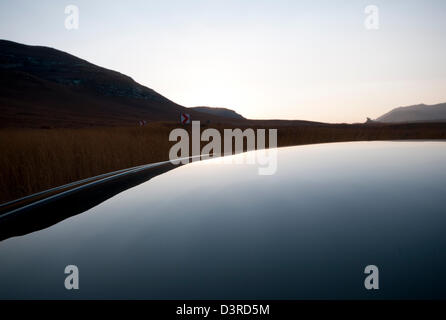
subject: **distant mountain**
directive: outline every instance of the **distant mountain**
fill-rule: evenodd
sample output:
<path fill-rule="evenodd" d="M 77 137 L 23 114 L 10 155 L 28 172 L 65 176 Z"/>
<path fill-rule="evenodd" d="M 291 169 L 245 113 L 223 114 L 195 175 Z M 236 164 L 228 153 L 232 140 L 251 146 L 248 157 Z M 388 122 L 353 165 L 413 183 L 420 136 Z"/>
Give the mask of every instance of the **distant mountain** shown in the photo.
<path fill-rule="evenodd" d="M 180 113 L 184 112 L 190 114 L 193 120 L 233 125 L 242 124 L 269 126 L 320 125 L 321 123 L 299 120 L 249 120 L 232 110 L 224 108 L 199 107 L 187 108 L 172 101 L 153 90 L 136 82 L 131 78 L 118 72 L 101 67 L 62 51 L 47 47 L 26 45 L 6 40 L 0 40 L 0 128 L 9 127 L 31 128 L 107 126 L 137 125 L 141 121 L 164 121 L 175 122 L 180 120 Z"/>
<path fill-rule="evenodd" d="M 225 108 L 209 107 L 201 106 L 199 107 L 195 107 L 189 108 L 203 113 L 205 113 L 215 115 L 227 118 L 236 119 L 245 119 L 244 117 L 233 110 Z"/>
<path fill-rule="evenodd" d="M 118 72 L 103 68 L 64 52 L 48 47 L 25 45 L 0 39 L 0 127 L 33 127 L 50 126 L 63 127 L 105 125 L 123 125 L 136 124 L 139 120 L 154 121 L 178 121 L 181 112 L 187 112 L 196 120 L 222 120 L 218 116 L 189 109 L 175 103 L 151 89 L 141 85 L 129 77 Z"/>
<path fill-rule="evenodd" d="M 446 102 L 441 104 L 433 105 L 426 105 L 422 104 L 418 105 L 404 107 L 400 107 L 396 108 L 378 118 L 374 121 L 387 123 L 416 122 L 436 122 L 434 121 L 442 122 L 446 122 Z"/>

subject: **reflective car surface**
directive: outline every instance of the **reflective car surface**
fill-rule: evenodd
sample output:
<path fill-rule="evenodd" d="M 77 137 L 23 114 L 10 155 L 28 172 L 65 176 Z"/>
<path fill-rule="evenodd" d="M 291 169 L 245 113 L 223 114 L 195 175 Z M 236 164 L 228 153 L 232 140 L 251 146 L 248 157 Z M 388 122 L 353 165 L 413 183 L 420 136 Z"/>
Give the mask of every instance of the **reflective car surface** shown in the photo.
<path fill-rule="evenodd" d="M 90 209 L 44 229 L 0 241 L 0 299 L 24 298 L 101 299 L 107 298 L 142 299 L 363 299 L 446 298 L 446 209 L 446 142 L 403 142 L 361 142 L 312 145 L 278 149 L 277 172 L 272 175 L 259 175 L 256 164 L 225 164 L 217 159 L 191 163 L 163 173 L 139 185 L 121 192 Z M 364 267 L 375 264 L 379 270 L 379 290 L 366 290 L 364 286 Z M 79 290 L 67 290 L 64 285 L 66 265 L 76 265 L 79 271 Z M 232 156 L 243 158 L 246 154 Z"/>

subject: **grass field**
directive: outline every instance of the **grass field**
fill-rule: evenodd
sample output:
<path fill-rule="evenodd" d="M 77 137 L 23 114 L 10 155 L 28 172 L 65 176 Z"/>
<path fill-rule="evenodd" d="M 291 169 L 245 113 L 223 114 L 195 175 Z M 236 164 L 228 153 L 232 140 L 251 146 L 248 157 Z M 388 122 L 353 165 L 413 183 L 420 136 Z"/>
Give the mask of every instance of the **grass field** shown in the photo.
<path fill-rule="evenodd" d="M 75 129 L 0 129 L 0 203 L 63 184 L 103 173 L 148 163 L 168 160 L 169 149 L 176 142 L 169 142 L 168 138 L 170 131 L 179 125 L 171 123 L 151 123 L 143 127 L 106 127 Z M 322 125 L 278 127 L 278 146 L 287 146 L 327 142 L 371 140 L 424 139 L 446 139 L 446 124 L 427 124 L 377 125 Z M 231 128 L 221 125 L 216 125 L 216 129 Z M 253 127 L 264 127 L 260 122 Z"/>

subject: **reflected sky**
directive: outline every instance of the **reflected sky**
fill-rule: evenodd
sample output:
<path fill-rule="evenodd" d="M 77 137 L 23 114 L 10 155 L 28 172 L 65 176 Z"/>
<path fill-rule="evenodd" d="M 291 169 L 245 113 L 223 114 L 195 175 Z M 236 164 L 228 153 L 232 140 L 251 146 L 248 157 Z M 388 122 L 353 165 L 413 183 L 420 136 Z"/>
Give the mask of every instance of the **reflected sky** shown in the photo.
<path fill-rule="evenodd" d="M 121 193 L 93 208 L 44 230 L 0 242 L 0 298 L 68 298 L 229 299 L 273 299 L 440 298 L 446 298 L 446 271 L 444 198 L 446 194 L 446 142 L 354 142 L 280 148 L 278 154 L 278 168 L 275 175 L 259 176 L 256 165 L 222 164 L 215 160 L 202 161 L 177 168 Z M 380 290 L 371 292 L 364 289 L 364 267 L 371 264 L 378 265 L 380 272 Z M 64 267 L 70 264 L 78 265 L 80 272 L 80 291 L 69 291 L 64 288 Z"/>

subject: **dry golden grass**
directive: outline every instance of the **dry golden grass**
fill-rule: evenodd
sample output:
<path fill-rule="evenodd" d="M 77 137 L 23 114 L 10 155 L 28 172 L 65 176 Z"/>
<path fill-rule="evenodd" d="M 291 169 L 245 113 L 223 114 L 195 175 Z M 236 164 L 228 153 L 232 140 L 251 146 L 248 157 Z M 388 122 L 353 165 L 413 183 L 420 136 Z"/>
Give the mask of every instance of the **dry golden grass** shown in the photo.
<path fill-rule="evenodd" d="M 107 172 L 168 159 L 168 152 L 173 143 L 168 141 L 169 132 L 179 125 L 171 123 L 152 123 L 144 127 L 107 127 L 76 129 L 0 129 L 0 202 L 4 202 L 46 189 Z M 446 139 L 446 124 L 416 124 L 412 125 L 326 125 L 278 127 L 278 146 L 286 146 L 326 142 L 369 140 L 414 139 Z M 216 125 L 216 129 L 230 128 L 230 126 Z"/>
<path fill-rule="evenodd" d="M 103 173 L 167 159 L 169 145 L 168 136 L 170 129 L 162 125 L 139 128 L 107 128 L 35 130 L 31 129 L 13 130 L 14 129 L 0 131 L 0 148 L 2 155 L 0 159 L 0 203 L 9 200 L 52 187 Z"/>
<path fill-rule="evenodd" d="M 358 141 L 385 140 L 400 140 L 423 139 L 446 139 L 446 123 L 421 123 L 417 124 L 398 124 L 386 125 L 382 124 L 366 125 L 330 125 L 310 126 L 306 127 L 300 126 L 279 128 L 278 132 L 278 146 L 287 146 L 331 142 Z"/>

